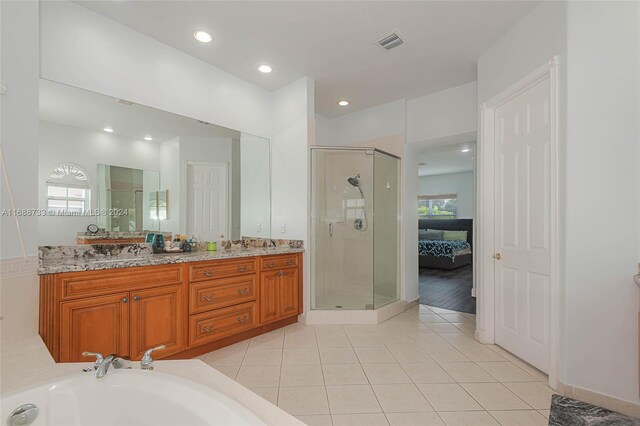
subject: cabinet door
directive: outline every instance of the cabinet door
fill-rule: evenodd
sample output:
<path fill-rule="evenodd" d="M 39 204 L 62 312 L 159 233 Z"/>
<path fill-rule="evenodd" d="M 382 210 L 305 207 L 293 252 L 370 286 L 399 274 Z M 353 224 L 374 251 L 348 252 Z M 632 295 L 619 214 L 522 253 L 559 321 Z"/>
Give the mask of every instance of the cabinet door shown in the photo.
<path fill-rule="evenodd" d="M 280 280 L 279 271 L 269 271 L 261 274 L 260 287 L 260 321 L 262 324 L 274 321 L 279 318 L 279 282 Z"/>
<path fill-rule="evenodd" d="M 129 356 L 129 308 L 130 302 L 129 293 L 120 293 L 115 295 L 95 297 L 61 303 L 60 344 L 60 362 L 86 362 L 92 360 L 81 355 L 83 351 L 96 352 L 106 355 L 115 353 L 120 356 Z"/>
<path fill-rule="evenodd" d="M 293 316 L 298 314 L 299 269 L 298 268 L 280 270 L 279 291 L 278 293 L 279 297 L 279 317 L 281 318 Z"/>
<path fill-rule="evenodd" d="M 158 357 L 181 351 L 184 347 L 183 300 L 182 286 L 171 286 L 131 292 L 131 359 L 140 359 L 146 350 L 164 344 L 167 348 L 154 354 Z"/>

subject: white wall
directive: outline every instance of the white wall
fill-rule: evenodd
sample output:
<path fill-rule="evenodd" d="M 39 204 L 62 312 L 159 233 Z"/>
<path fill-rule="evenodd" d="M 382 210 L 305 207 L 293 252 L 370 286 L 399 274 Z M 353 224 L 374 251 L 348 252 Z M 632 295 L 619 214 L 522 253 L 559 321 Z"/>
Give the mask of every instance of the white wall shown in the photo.
<path fill-rule="evenodd" d="M 466 84 L 428 95 L 413 99 L 407 100 L 407 143 L 413 143 L 431 140 L 436 140 L 477 131 L 477 82 L 471 82 Z"/>
<path fill-rule="evenodd" d="M 163 142 L 160 146 L 160 158 L 159 162 L 161 171 L 160 178 L 160 191 L 167 190 L 169 206 L 168 219 L 161 222 L 160 227 L 161 231 L 176 233 L 180 232 L 180 220 L 181 214 L 180 201 L 182 196 L 180 183 L 181 179 L 180 168 L 180 142 L 178 137 L 171 140 Z"/>
<path fill-rule="evenodd" d="M 105 164 L 159 172 L 159 163 L 160 155 L 158 143 L 127 138 L 122 136 L 78 128 L 45 121 L 41 121 L 39 128 L 39 154 L 38 207 L 46 210 L 46 179 L 54 167 L 62 163 L 72 163 L 80 166 L 88 172 L 91 184 L 91 209 L 97 209 L 97 164 Z M 38 218 L 38 245 L 75 245 L 77 231 L 84 231 L 88 225 L 99 221 L 98 217 L 84 216 L 46 216 Z"/>
<path fill-rule="evenodd" d="M 270 176 L 269 161 L 270 153 L 269 144 L 262 138 L 242 132 L 240 139 L 241 177 L 242 184 L 241 205 L 246 207 L 241 210 L 241 236 L 253 236 L 261 238 L 269 238 L 271 223 L 270 210 L 260 207 L 270 203 L 270 179 L 264 178 Z"/>
<path fill-rule="evenodd" d="M 141 33 L 119 24 L 76 4 L 64 1 L 56 2 L 45 1 L 40 3 L 41 17 L 41 77 L 59 82 L 120 98 L 249 133 L 266 136 L 271 134 L 271 93 L 241 79 L 159 42 Z"/>
<path fill-rule="evenodd" d="M 638 403 L 637 335 L 638 290 L 632 280 L 640 261 L 640 105 L 640 4 L 636 2 L 622 3 L 608 2 L 568 3 L 567 59 L 566 198 L 565 339 L 564 378 L 568 383 Z M 611 201 L 610 207 L 593 208 L 594 199 Z M 597 229 L 597 238 L 589 232 Z"/>
<path fill-rule="evenodd" d="M 474 192 L 474 183 L 473 172 L 466 172 L 462 173 L 456 173 L 427 176 L 421 176 L 419 179 L 419 195 L 457 194 L 458 206 L 458 213 L 457 217 L 461 219 L 472 219 L 475 215 Z"/>

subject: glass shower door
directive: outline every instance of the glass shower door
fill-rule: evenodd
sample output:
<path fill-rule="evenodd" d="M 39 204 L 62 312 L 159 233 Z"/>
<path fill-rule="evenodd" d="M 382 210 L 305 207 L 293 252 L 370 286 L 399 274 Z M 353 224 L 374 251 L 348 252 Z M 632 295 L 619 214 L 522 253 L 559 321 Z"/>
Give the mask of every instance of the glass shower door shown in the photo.
<path fill-rule="evenodd" d="M 313 252 L 311 267 L 312 281 L 312 309 L 373 309 L 374 303 L 372 284 L 374 280 L 373 254 L 373 238 L 374 228 L 373 207 L 374 187 L 373 168 L 374 150 L 342 149 L 312 149 L 311 243 Z"/>

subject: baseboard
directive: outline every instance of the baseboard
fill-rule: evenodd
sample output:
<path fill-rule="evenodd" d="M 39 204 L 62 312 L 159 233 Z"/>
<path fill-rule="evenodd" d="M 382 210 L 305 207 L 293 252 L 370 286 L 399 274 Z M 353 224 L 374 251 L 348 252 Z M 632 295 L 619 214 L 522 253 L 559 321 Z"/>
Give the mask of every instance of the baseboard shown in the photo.
<path fill-rule="evenodd" d="M 557 390 L 560 394 L 598 406 L 633 417 L 640 417 L 640 404 L 593 391 L 576 386 L 566 384 L 558 380 Z"/>
<path fill-rule="evenodd" d="M 401 313 L 418 304 L 418 299 L 410 302 L 399 300 L 388 304 L 376 310 L 311 310 L 306 312 L 300 316 L 300 322 L 309 325 L 327 325 L 378 324 Z"/>
<path fill-rule="evenodd" d="M 26 258 L 19 257 L 17 258 L 6 258 L 0 260 L 0 278 L 12 278 L 24 275 L 37 273 L 38 269 L 38 256 L 30 256 Z"/>

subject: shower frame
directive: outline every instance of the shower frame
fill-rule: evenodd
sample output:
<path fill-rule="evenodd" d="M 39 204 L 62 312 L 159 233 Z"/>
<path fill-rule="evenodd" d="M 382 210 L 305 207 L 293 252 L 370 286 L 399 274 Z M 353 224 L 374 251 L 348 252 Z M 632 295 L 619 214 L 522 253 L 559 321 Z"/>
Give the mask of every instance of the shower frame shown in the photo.
<path fill-rule="evenodd" d="M 311 172 L 310 185 L 310 247 L 311 309 L 316 312 L 326 310 L 333 312 L 344 312 L 340 307 L 323 305 L 319 306 L 316 293 L 318 289 L 316 272 L 317 264 L 317 257 L 327 253 L 317 253 L 324 248 L 317 248 L 317 240 L 321 239 L 320 234 L 316 229 L 327 217 L 319 217 L 316 205 L 318 194 L 314 191 L 317 179 L 321 176 L 325 179 L 324 171 L 319 175 L 315 161 L 315 152 L 319 151 L 344 152 L 361 152 L 366 155 L 372 155 L 371 175 L 374 182 L 376 178 L 376 153 L 380 154 L 397 161 L 395 165 L 395 180 L 394 184 L 396 188 L 395 201 L 395 212 L 393 224 L 395 228 L 395 262 L 394 266 L 395 270 L 395 295 L 382 303 L 377 303 L 376 297 L 381 297 L 376 295 L 376 265 L 374 260 L 376 251 L 376 211 L 374 207 L 376 190 L 372 184 L 369 195 L 364 197 L 365 205 L 371 204 L 371 209 L 365 214 L 370 214 L 372 219 L 371 230 L 371 270 L 372 276 L 370 285 L 371 295 L 371 304 L 357 308 L 344 307 L 345 310 L 376 310 L 380 308 L 400 301 L 401 283 L 402 273 L 400 259 L 403 241 L 400 216 L 402 209 L 401 178 L 402 168 L 401 157 L 386 151 L 372 147 L 311 146 L 310 151 L 310 168 Z"/>

